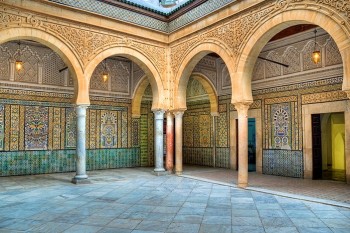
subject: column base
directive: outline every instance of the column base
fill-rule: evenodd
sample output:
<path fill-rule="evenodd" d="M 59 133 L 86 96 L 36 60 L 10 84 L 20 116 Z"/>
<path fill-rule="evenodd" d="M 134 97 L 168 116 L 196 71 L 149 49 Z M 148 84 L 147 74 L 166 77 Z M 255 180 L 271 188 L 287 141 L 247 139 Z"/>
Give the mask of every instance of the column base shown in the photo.
<path fill-rule="evenodd" d="M 346 175 L 346 183 L 350 185 L 350 174 L 348 175 Z"/>
<path fill-rule="evenodd" d="M 154 175 L 159 176 L 164 176 L 168 175 L 168 172 L 163 169 L 163 171 L 158 171 L 154 170 L 153 173 Z"/>
<path fill-rule="evenodd" d="M 243 188 L 243 189 L 247 188 L 248 184 L 246 183 L 240 183 L 236 186 L 238 186 L 238 188 Z"/>
<path fill-rule="evenodd" d="M 176 171 L 175 174 L 179 176 L 183 174 L 183 172 L 181 171 Z"/>
<path fill-rule="evenodd" d="M 88 178 L 88 176 L 86 175 L 77 175 L 73 178 L 72 178 L 71 182 L 75 184 L 90 184 L 91 182 Z"/>
<path fill-rule="evenodd" d="M 172 170 L 167 170 L 167 172 L 169 175 L 174 173 L 175 172 L 171 169 Z"/>

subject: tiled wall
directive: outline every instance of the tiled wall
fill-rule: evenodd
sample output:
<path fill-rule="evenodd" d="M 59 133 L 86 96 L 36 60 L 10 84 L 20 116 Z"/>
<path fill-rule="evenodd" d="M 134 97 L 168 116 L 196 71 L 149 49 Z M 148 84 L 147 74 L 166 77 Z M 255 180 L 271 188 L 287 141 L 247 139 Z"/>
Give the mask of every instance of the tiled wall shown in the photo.
<path fill-rule="evenodd" d="M 201 165 L 206 166 L 211 166 L 229 168 L 230 164 L 229 141 L 229 123 L 228 112 L 230 108 L 228 104 L 229 99 L 225 98 L 220 98 L 219 103 L 219 115 L 216 119 L 215 129 L 216 142 L 213 141 L 213 123 L 210 108 L 210 104 L 208 98 L 202 98 L 204 100 L 187 102 L 187 109 L 184 114 L 183 137 L 183 160 L 185 164 Z M 196 86 L 193 80 L 190 79 L 189 83 L 188 92 L 191 91 L 192 87 Z M 204 94 L 197 91 L 190 92 L 199 95 L 203 95 Z M 215 159 L 214 156 L 214 142 L 216 146 L 215 149 Z"/>
<path fill-rule="evenodd" d="M 76 164 L 75 160 L 76 150 L 57 150 L 23 151 L 14 151 L 0 152 L 0 176 L 23 175 L 48 173 L 67 172 L 71 172 L 76 170 Z M 86 160 L 87 170 L 93 170 L 126 167 L 135 167 L 140 166 L 140 152 L 139 148 L 122 148 L 118 149 L 103 149 L 87 150 L 87 162 Z"/>
<path fill-rule="evenodd" d="M 30 95 L 23 95 L 20 91 L 12 90 L 10 94 L 6 94 L 7 90 L 1 90 L 0 100 L 0 176 L 34 174 L 75 171 L 76 122 L 76 114 L 69 98 L 65 98 L 60 94 L 52 93 L 40 98 L 40 92 L 34 92 Z M 131 105 L 129 100 L 100 98 L 92 98 L 92 103 L 87 110 L 86 127 L 87 169 L 91 170 L 111 168 L 141 166 L 141 161 L 139 127 L 139 121 L 131 118 Z"/>

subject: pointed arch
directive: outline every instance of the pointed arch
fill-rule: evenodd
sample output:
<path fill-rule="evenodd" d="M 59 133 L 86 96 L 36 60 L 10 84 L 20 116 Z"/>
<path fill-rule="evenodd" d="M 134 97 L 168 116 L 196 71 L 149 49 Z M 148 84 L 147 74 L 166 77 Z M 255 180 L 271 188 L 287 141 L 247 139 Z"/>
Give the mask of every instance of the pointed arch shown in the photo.
<path fill-rule="evenodd" d="M 213 40 L 209 41 L 205 41 L 191 49 L 191 52 L 188 53 L 183 60 L 179 68 L 175 79 L 174 96 L 174 109 L 186 109 L 186 93 L 188 81 L 194 68 L 197 64 L 202 58 L 210 53 L 215 53 L 219 55 L 225 63 L 229 71 L 230 77 L 232 81 L 232 75 L 234 71 L 233 68 L 233 60 L 231 56 L 228 52 L 229 51 L 224 45 L 224 43 L 217 41 Z"/>
<path fill-rule="evenodd" d="M 88 84 L 86 80 L 78 58 L 77 57 L 74 52 L 65 42 L 59 39 L 55 36 L 45 31 L 33 28 L 28 28 L 24 27 L 22 28 L 7 28 L 0 31 L 1 35 L 0 40 L 0 44 L 10 41 L 17 40 L 32 40 L 40 43 L 48 47 L 57 53 L 62 59 L 68 67 L 72 73 L 74 82 L 74 103 L 79 104 L 90 104 L 88 93 L 86 91 L 88 87 Z"/>
<path fill-rule="evenodd" d="M 209 78 L 202 74 L 197 72 L 193 73 L 192 73 L 191 77 L 196 80 L 199 81 L 204 88 L 208 95 L 210 103 L 210 107 L 211 113 L 218 113 L 218 97 L 217 92 L 213 84 L 209 79 Z"/>
<path fill-rule="evenodd" d="M 147 77 L 147 76 L 144 75 L 140 80 L 135 89 L 132 100 L 132 117 L 140 117 L 141 115 L 141 106 L 142 98 L 146 89 L 150 83 Z"/>
<path fill-rule="evenodd" d="M 89 82 L 92 75 L 97 65 L 105 59 L 111 56 L 120 56 L 125 57 L 136 63 L 145 73 L 151 85 L 153 96 L 152 109 L 164 109 L 166 103 L 158 101 L 160 96 L 164 97 L 165 95 L 162 82 L 161 77 L 155 66 L 150 59 L 138 51 L 132 48 L 120 46 L 112 46 L 103 51 L 96 55 L 94 59 L 93 59 L 86 65 L 85 73 L 89 80 Z"/>
<path fill-rule="evenodd" d="M 279 32 L 291 26 L 299 24 L 314 24 L 321 27 L 331 35 L 338 47 L 342 57 L 344 70 L 343 90 L 350 90 L 350 67 L 345 64 L 350 64 L 350 42 L 349 33 L 344 26 L 337 22 L 339 16 L 334 15 L 332 16 L 311 8 L 304 9 L 296 8 L 291 8 L 283 12 L 278 12 L 262 21 L 259 25 L 256 26 L 256 30 L 251 34 L 245 43 L 238 61 L 237 68 L 232 85 L 232 103 L 239 102 L 243 102 L 246 100 L 252 100 L 251 85 L 252 72 L 258 55 L 271 38 Z"/>

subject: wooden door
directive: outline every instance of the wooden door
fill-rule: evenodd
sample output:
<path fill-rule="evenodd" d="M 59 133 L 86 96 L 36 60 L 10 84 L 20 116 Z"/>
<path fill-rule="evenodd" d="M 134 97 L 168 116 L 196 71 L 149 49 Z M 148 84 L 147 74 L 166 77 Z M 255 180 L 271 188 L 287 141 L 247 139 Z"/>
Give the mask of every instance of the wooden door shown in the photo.
<path fill-rule="evenodd" d="M 313 179 L 322 179 L 322 150 L 321 129 L 321 118 L 320 114 L 313 114 L 312 117 L 312 143 L 313 163 Z"/>

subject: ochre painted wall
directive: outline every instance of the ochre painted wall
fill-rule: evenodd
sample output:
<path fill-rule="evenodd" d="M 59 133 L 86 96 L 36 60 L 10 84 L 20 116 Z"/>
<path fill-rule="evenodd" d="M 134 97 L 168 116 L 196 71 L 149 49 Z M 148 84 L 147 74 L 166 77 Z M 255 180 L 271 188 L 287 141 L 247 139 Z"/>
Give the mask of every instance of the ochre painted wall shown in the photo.
<path fill-rule="evenodd" d="M 332 138 L 332 169 L 336 169 L 343 170 L 345 169 L 345 151 L 344 153 L 345 146 L 345 142 L 344 138 L 345 132 L 345 127 L 344 114 L 342 113 L 335 113 L 331 115 L 331 124 Z"/>

